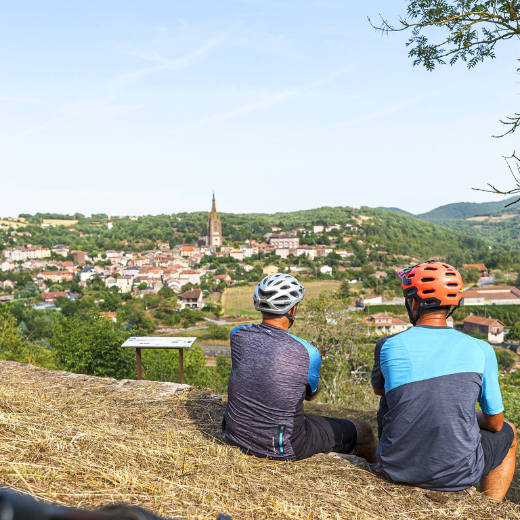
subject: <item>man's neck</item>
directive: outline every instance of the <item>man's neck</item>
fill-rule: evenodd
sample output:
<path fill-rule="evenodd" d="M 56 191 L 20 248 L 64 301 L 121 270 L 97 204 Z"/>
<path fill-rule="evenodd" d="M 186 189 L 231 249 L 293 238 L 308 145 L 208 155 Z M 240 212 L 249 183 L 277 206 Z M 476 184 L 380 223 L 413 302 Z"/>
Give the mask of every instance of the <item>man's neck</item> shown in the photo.
<path fill-rule="evenodd" d="M 447 327 L 446 315 L 442 313 L 437 314 L 427 314 L 419 317 L 417 321 L 416 326 L 420 326 L 443 327 Z"/>
<path fill-rule="evenodd" d="M 281 316 L 283 317 L 273 319 L 263 318 L 263 319 L 262 323 L 273 327 L 279 328 L 287 332 L 289 329 L 290 324 L 290 320 L 285 316 Z"/>

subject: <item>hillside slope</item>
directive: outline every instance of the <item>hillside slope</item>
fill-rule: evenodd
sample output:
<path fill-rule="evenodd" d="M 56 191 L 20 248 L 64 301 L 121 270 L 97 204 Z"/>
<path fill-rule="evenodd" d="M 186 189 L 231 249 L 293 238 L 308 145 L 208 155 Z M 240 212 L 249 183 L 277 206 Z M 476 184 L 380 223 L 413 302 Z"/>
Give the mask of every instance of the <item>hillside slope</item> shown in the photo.
<path fill-rule="evenodd" d="M 0 362 L 0 420 L 4 426 L 0 443 L 0 479 L 2 484 L 53 502 L 84 507 L 95 507 L 110 503 L 131 502 L 168 517 L 215 519 L 219 511 L 228 513 L 235 519 L 338 519 L 469 518 L 473 519 L 520 518 L 520 507 L 510 503 L 496 503 L 476 494 L 454 503 L 445 502 L 450 496 L 392 484 L 367 465 L 356 465 L 339 458 L 320 455 L 298 463 L 283 463 L 253 458 L 221 443 L 220 425 L 224 404 L 199 391 L 189 390 L 179 395 L 165 393 L 160 382 L 127 387 L 116 381 L 46 370 L 10 362 Z"/>
<path fill-rule="evenodd" d="M 508 199 L 482 203 L 475 203 L 463 202 L 444 205 L 434 209 L 428 212 L 416 215 L 416 218 L 427 221 L 439 224 L 443 224 L 454 219 L 465 219 L 477 216 L 488 215 L 503 211 L 507 205 L 518 199 L 518 197 L 512 197 Z"/>

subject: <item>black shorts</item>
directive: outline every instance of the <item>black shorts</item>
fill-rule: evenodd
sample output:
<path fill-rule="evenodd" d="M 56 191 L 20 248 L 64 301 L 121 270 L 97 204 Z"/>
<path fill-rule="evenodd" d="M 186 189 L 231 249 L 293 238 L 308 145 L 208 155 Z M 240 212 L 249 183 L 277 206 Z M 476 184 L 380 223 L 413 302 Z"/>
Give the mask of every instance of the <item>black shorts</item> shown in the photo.
<path fill-rule="evenodd" d="M 481 440 L 481 445 L 483 449 L 485 465 L 482 477 L 488 476 L 489 472 L 497 468 L 503 461 L 508 453 L 514 438 L 514 433 L 512 428 L 508 423 L 504 422 L 502 429 L 498 432 L 494 433 L 483 429 L 480 430 Z"/>
<path fill-rule="evenodd" d="M 350 453 L 357 442 L 357 431 L 354 424 L 350 421 L 346 419 L 340 419 L 311 415 L 305 415 L 305 435 L 301 436 L 301 441 L 292 446 L 296 456 L 296 460 L 302 460 L 318 453 L 327 453 L 331 452 L 342 453 Z"/>

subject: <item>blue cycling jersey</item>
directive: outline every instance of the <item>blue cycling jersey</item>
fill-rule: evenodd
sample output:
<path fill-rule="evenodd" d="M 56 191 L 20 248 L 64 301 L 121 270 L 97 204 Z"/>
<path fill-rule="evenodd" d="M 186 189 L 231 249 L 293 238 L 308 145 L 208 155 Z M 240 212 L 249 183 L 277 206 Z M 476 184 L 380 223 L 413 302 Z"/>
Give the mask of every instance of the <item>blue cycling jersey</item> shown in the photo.
<path fill-rule="evenodd" d="M 475 405 L 477 400 L 485 413 L 494 415 L 503 411 L 496 356 L 490 345 L 448 327 L 433 327 L 417 326 L 402 333 L 381 340 L 376 346 L 374 367 L 372 373 L 372 386 L 385 391 L 385 396 L 381 399 L 378 421 L 380 428 L 377 456 L 383 468 L 393 480 L 431 489 L 450 491 L 465 489 L 479 482 L 484 468 L 484 457 L 480 441 L 480 432 L 476 418 Z"/>

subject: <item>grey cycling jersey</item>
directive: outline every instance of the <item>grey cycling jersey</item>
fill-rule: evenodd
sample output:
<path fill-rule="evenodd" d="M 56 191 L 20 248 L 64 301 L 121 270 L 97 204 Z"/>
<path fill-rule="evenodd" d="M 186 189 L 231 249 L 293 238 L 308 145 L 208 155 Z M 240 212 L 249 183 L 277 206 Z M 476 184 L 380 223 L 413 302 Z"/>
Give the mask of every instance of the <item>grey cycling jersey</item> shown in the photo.
<path fill-rule="evenodd" d="M 317 349 L 306 341 L 290 334 L 279 328 L 262 324 L 235 328 L 231 334 L 232 369 L 228 389 L 228 402 L 223 425 L 223 430 L 228 442 L 253 455 L 288 460 L 296 460 L 295 451 L 304 451 L 300 444 L 305 442 L 303 402 L 306 394 L 312 395 L 317 391 L 321 358 Z"/>

